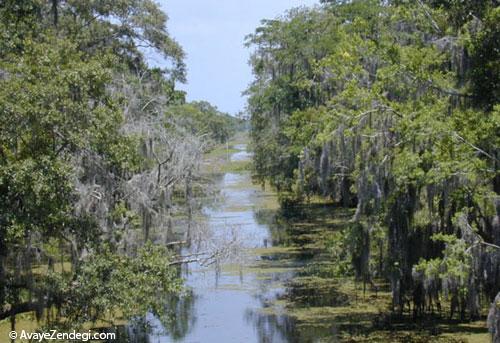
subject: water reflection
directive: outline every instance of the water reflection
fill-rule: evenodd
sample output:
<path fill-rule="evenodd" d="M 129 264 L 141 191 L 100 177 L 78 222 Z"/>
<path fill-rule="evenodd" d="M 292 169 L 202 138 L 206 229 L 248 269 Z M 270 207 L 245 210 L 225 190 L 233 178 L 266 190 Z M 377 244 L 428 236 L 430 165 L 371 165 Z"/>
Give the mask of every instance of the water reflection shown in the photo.
<path fill-rule="evenodd" d="M 194 307 L 196 296 L 192 291 L 189 291 L 180 296 L 169 296 L 168 306 L 165 310 L 165 315 L 161 316 L 157 314 L 149 313 L 144 318 L 137 318 L 131 321 L 128 325 L 118 327 L 116 331 L 117 335 L 117 340 L 112 341 L 116 343 L 128 342 L 141 343 L 180 342 L 187 335 L 191 327 L 195 325 L 197 319 L 195 315 Z"/>
<path fill-rule="evenodd" d="M 288 316 L 284 315 L 268 314 L 261 311 L 248 310 L 245 315 L 247 321 L 252 324 L 257 332 L 257 342 L 265 343 L 278 342 L 302 342 L 299 337 L 295 329 L 296 327 L 296 323 L 294 319 Z"/>
<path fill-rule="evenodd" d="M 238 261 L 230 261 L 219 268 L 206 268 L 193 264 L 183 270 L 187 287 L 192 290 L 189 296 L 172 299 L 169 309 L 171 315 L 169 319 L 162 319 L 150 313 L 145 318 L 118 329 L 119 338 L 118 342 L 147 343 L 182 342 L 298 342 L 295 320 L 286 315 L 284 310 L 280 313 L 267 313 L 268 305 L 284 294 L 283 284 L 292 278 L 297 264 L 282 255 L 246 253 L 246 258 Z M 224 239 L 228 228 L 237 228 L 237 233 L 243 244 L 243 248 L 269 249 L 276 243 L 282 243 L 285 237 L 280 237 L 282 224 L 276 219 L 274 210 L 269 210 L 269 204 L 276 200 L 274 195 L 266 192 L 251 183 L 251 175 L 247 172 L 242 173 L 226 173 L 220 178 L 216 179 L 222 196 L 212 202 L 217 205 L 205 206 L 204 211 L 209 219 L 208 225 L 216 239 Z M 242 144 L 235 147 L 241 151 L 232 154 L 231 159 L 240 161 L 249 159 L 250 155 L 246 150 L 246 146 Z"/>

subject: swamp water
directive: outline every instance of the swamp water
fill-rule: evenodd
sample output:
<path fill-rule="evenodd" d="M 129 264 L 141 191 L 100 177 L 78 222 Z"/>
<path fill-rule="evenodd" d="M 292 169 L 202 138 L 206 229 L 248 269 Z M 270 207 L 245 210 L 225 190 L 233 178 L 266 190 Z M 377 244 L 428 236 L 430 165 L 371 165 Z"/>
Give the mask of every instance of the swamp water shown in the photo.
<path fill-rule="evenodd" d="M 222 238 L 230 231 L 235 231 L 242 247 L 241 257 L 236 261 L 225 262 L 218 267 L 204 267 L 194 263 L 185 266 L 182 271 L 188 291 L 187 295 L 173 301 L 172 307 L 173 317 L 166 324 L 152 315 L 148 315 L 143 322 L 125 326 L 118 329 L 118 342 L 145 343 L 186 342 L 298 342 L 295 321 L 285 313 L 285 309 L 279 307 L 279 300 L 285 292 L 285 284 L 294 276 L 296 269 L 302 265 L 301 259 L 289 258 L 293 251 L 273 245 L 276 240 L 272 231 L 276 229 L 275 216 L 278 206 L 276 195 L 252 184 L 250 173 L 245 171 L 236 173 L 229 172 L 222 174 L 217 183 L 222 195 L 214 206 L 208 206 L 203 210 L 207 216 L 209 227 Z M 234 146 L 238 151 L 230 155 L 231 161 L 245 161 L 251 158 L 244 144 Z M 273 310 L 269 311 L 272 303 Z"/>
<path fill-rule="evenodd" d="M 353 215 L 353 209 L 342 209 L 320 200 L 287 208 L 279 208 L 276 194 L 251 183 L 250 171 L 222 173 L 215 181 L 222 196 L 211 199 L 203 207 L 207 220 L 207 225 L 217 241 L 229 241 L 234 233 L 240 244 L 240 254 L 217 267 L 207 267 L 192 263 L 184 266 L 181 272 L 188 290 L 186 296 L 170 299 L 171 318 L 161 319 L 151 314 L 137 323 L 130 323 L 117 329 L 118 339 L 108 343 L 160 343 L 181 342 L 198 343 L 227 342 L 290 343 L 343 342 L 380 343 L 393 342 L 416 343 L 487 343 L 489 339 L 484 321 L 462 324 L 444 319 L 431 318 L 416 322 L 410 316 L 400 319 L 391 318 L 389 312 L 391 297 L 389 284 L 379 279 L 375 288 L 366 287 L 350 278 L 335 277 L 343 263 L 335 263 L 332 255 L 338 242 L 335 234 L 345 229 Z M 233 146 L 237 151 L 227 157 L 237 164 L 250 159 L 245 144 Z"/>

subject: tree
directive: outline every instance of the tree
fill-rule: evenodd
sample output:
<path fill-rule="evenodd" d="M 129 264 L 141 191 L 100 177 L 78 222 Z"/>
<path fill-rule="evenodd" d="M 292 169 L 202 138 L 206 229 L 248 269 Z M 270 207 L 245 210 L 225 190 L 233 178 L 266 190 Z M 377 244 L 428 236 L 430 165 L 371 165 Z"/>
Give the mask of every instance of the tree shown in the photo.
<path fill-rule="evenodd" d="M 301 201 L 315 194 L 333 199 L 338 205 L 356 208 L 348 234 L 348 253 L 336 254 L 350 257 L 358 277 L 368 281 L 373 274 L 382 275 L 391 283 L 394 310 L 402 315 L 408 297 L 412 297 L 416 316 L 423 314 L 440 295 L 449 291 L 461 318 L 477 318 L 480 293 L 492 300 L 500 284 L 494 271 L 500 264 L 498 254 L 485 246 L 499 243 L 494 227 L 498 216 L 498 134 L 496 52 L 494 43 L 497 6 L 491 2 L 403 1 L 326 1 L 323 8 L 291 10 L 284 17 L 264 22 L 247 41 L 255 50 L 250 60 L 255 77 L 248 90 L 255 158 L 255 174 L 262 180 L 268 180 L 293 201 Z M 380 235 L 388 248 L 384 263 L 378 264 L 382 270 L 370 271 L 375 256 L 371 248 L 376 228 L 383 228 L 385 233 Z M 471 268 L 457 273 L 456 265 L 466 261 Z M 437 264 L 444 272 L 435 274 Z M 435 239 L 435 233 L 444 240 Z"/>
<path fill-rule="evenodd" d="M 150 309 L 162 317 L 163 303 L 156 302 L 158 292 L 168 296 L 178 293 L 180 284 L 175 266 L 185 261 L 164 246 L 172 240 L 171 217 L 178 211 L 192 211 L 190 184 L 196 181 L 198 166 L 207 141 L 201 131 L 193 132 L 177 118 L 168 115 L 169 107 L 184 104 L 184 93 L 175 89 L 176 83 L 186 79 L 182 50 L 166 30 L 167 17 L 153 1 L 62 1 L 29 0 L 25 1 L 2 1 L 0 7 L 0 319 L 10 317 L 14 327 L 17 313 L 35 311 L 40 316 L 44 309 L 49 323 L 77 326 L 103 318 L 111 311 L 120 312 L 129 317 L 142 315 Z M 228 139 L 231 121 L 206 104 L 215 127 L 211 129 L 217 139 Z M 167 65 L 164 69 L 150 68 L 143 54 L 144 49 L 154 49 L 165 58 Z M 164 247 L 157 246 L 159 237 Z M 60 322 L 61 314 L 66 321 Z"/>

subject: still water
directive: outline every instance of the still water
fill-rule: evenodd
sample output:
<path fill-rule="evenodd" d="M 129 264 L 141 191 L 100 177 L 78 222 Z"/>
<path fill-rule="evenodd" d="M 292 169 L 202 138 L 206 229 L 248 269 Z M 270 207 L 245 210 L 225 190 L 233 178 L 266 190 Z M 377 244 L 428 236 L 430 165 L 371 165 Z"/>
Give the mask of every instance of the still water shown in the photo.
<path fill-rule="evenodd" d="M 273 216 L 263 216 L 261 212 L 277 205 L 275 194 L 267 192 L 252 184 L 249 171 L 238 173 L 226 173 L 217 181 L 222 195 L 217 206 L 206 207 L 204 211 L 207 216 L 209 228 L 222 239 L 230 232 L 236 232 L 241 248 L 241 257 L 232 261 L 226 261 L 219 268 L 201 266 L 194 263 L 184 267 L 183 274 L 188 291 L 188 295 L 172 301 L 172 319 L 163 322 L 150 313 L 141 323 L 132 324 L 118 329 L 119 341 L 139 343 L 193 342 L 296 342 L 293 320 L 287 316 L 283 310 L 266 311 L 270 304 L 284 293 L 283 284 L 294 275 L 294 265 L 281 265 L 280 260 L 263 261 L 268 256 L 265 252 L 273 249 L 270 224 Z M 235 146 L 239 151 L 229 157 L 234 161 L 243 161 L 251 158 L 245 144 Z"/>

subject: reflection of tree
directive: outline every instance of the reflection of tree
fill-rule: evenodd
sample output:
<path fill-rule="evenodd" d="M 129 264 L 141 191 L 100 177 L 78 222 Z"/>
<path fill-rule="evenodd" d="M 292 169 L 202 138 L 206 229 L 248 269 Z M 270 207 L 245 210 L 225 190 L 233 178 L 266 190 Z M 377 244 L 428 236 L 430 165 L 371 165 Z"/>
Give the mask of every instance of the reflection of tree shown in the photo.
<path fill-rule="evenodd" d="M 196 297 L 191 289 L 180 295 L 167 295 L 166 303 L 167 305 L 163 315 L 149 312 L 145 317 L 135 318 L 127 325 L 117 328 L 117 340 L 111 341 L 114 343 L 151 343 L 159 341 L 180 341 L 187 335 L 194 326 L 197 319 L 194 314 Z"/>
<path fill-rule="evenodd" d="M 118 343 L 149 343 L 149 339 L 147 331 L 143 324 L 133 324 L 135 325 L 130 325 L 118 327 L 116 331 L 117 335 L 117 339 L 109 342 Z"/>
<path fill-rule="evenodd" d="M 258 338 L 258 342 L 264 343 L 273 342 L 305 342 L 301 338 L 300 334 L 296 325 L 297 320 L 285 314 L 271 313 L 266 311 L 269 299 L 267 295 L 271 284 L 285 282 L 294 275 L 286 271 L 277 273 L 270 273 L 269 278 L 262 280 L 261 288 L 256 296 L 260 302 L 262 307 L 261 309 L 248 309 L 245 314 L 245 320 L 255 328 Z M 266 225 L 269 229 L 272 245 L 288 245 L 292 244 L 293 228 L 290 221 L 294 214 L 284 209 L 275 210 L 265 209 L 260 209 L 254 212 L 255 221 L 260 225 Z M 276 257 L 270 256 L 261 256 L 262 259 L 273 259 Z M 279 294 L 274 294 L 271 298 L 275 298 Z"/>
<path fill-rule="evenodd" d="M 262 343 L 275 342 L 304 342 L 300 336 L 296 326 L 296 320 L 290 316 L 266 313 L 259 310 L 248 310 L 245 314 L 245 320 L 248 322 L 253 324 L 258 336 L 258 342 Z"/>
<path fill-rule="evenodd" d="M 167 334 L 175 341 L 180 340 L 186 336 L 195 325 L 197 319 L 195 315 L 195 306 L 196 296 L 190 289 L 187 293 L 181 296 L 175 295 L 171 296 L 167 311 L 172 314 L 165 322 L 161 322 Z"/>
<path fill-rule="evenodd" d="M 311 241 L 311 233 L 327 229 L 328 221 L 333 215 L 332 207 L 321 204 L 305 204 L 307 205 L 284 206 L 278 210 L 262 209 L 254 212 L 255 220 L 261 225 L 266 225 L 269 229 L 273 246 L 300 247 L 300 252 L 285 252 L 265 254 L 260 259 L 266 262 L 261 266 L 293 266 L 289 270 L 277 272 L 271 272 L 267 274 L 265 280 L 261 281 L 262 286 L 257 297 L 261 304 L 261 309 L 248 310 L 245 316 L 246 321 L 252 324 L 258 334 L 258 342 L 315 342 L 320 337 L 324 337 L 335 342 L 338 327 L 333 323 L 323 323 L 319 326 L 303 322 L 299 323 L 297 319 L 286 314 L 285 310 L 280 314 L 278 305 L 272 305 L 274 299 L 286 298 L 291 302 L 293 307 L 324 306 L 335 306 L 339 302 L 345 301 L 345 296 L 336 291 L 335 285 L 329 283 L 325 284 L 294 282 L 295 276 L 311 276 L 314 270 L 301 267 L 298 271 L 295 267 L 309 263 L 322 254 L 312 243 L 310 248 L 305 247 L 303 243 Z M 269 294 L 269 287 L 278 283 L 286 286 L 276 294 Z"/>
<path fill-rule="evenodd" d="M 285 225 L 281 225 L 280 220 L 282 217 L 278 214 L 282 211 L 271 209 L 261 209 L 254 211 L 254 217 L 256 221 L 259 225 L 266 225 L 269 229 L 272 244 L 275 245 L 281 244 L 283 241 L 283 235 L 287 235 L 286 234 L 283 229 L 283 227 L 288 227 Z"/>
<path fill-rule="evenodd" d="M 312 207 L 310 206 L 304 206 L 284 207 L 278 210 L 264 209 L 260 209 L 254 212 L 255 219 L 258 224 L 268 226 L 271 235 L 272 245 L 277 245 L 290 246 L 294 244 L 301 233 L 300 228 L 293 224 L 300 220 L 304 220 L 307 218 L 311 217 L 311 211 Z"/>

